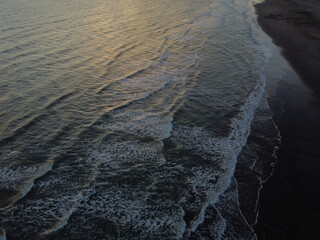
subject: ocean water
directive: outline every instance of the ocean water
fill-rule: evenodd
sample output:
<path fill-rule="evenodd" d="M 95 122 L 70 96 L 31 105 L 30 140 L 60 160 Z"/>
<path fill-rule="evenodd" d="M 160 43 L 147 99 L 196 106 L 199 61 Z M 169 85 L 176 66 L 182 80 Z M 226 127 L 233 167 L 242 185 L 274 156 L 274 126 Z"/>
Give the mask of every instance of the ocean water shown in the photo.
<path fill-rule="evenodd" d="M 211 238 L 220 239 L 230 224 L 220 214 L 227 198 L 236 202 L 234 173 L 238 157 L 247 140 L 255 110 L 259 105 L 265 89 L 264 69 L 269 57 L 268 51 L 260 42 L 257 36 L 251 2 L 243 0 L 66 0 L 1 0 L 0 5 L 0 222 L 0 227 L 8 239 L 189 239 L 200 239 L 199 226 L 204 223 L 206 213 L 210 213 Z"/>

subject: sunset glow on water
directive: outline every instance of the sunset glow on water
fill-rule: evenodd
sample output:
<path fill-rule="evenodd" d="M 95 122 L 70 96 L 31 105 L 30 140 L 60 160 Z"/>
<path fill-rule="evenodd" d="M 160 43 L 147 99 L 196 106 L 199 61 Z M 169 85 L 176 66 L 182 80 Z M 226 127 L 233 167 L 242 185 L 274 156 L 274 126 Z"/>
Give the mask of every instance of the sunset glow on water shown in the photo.
<path fill-rule="evenodd" d="M 189 236 L 203 220 L 203 215 L 207 207 L 216 202 L 220 194 L 229 186 L 237 157 L 249 134 L 249 126 L 264 89 L 263 68 L 267 59 L 264 49 L 256 39 L 251 20 L 253 16 L 246 1 L 194 0 L 93 0 L 41 1 L 3 0 L 0 4 L 0 158 L 0 228 L 4 229 L 8 239 L 157 239 L 178 239 Z"/>

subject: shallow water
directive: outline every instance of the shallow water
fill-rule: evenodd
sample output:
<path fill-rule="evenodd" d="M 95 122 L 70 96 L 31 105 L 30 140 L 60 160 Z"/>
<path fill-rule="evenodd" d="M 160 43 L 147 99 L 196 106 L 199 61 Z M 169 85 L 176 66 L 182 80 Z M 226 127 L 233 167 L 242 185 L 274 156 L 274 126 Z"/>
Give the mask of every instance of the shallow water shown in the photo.
<path fill-rule="evenodd" d="M 0 3 L 0 104 L 1 108 L 0 171 L 0 225 L 6 232 L 8 239 L 35 239 L 43 237 L 50 239 L 177 239 L 189 236 L 203 220 L 204 211 L 210 203 L 214 203 L 230 184 L 237 157 L 249 134 L 249 126 L 264 89 L 263 71 L 267 58 L 266 51 L 259 43 L 255 36 L 251 21 L 252 15 L 248 10 L 249 3 L 245 1 L 208 0 L 142 1 L 138 0 L 102 1 L 38 1 L 6 0 Z"/>

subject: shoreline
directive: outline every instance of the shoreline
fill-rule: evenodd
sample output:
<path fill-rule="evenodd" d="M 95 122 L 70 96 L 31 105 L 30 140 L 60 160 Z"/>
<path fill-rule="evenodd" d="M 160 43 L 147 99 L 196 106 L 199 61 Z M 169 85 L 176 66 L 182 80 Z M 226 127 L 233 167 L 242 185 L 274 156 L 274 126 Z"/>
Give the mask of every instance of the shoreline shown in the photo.
<path fill-rule="evenodd" d="M 310 0 L 302 2 L 295 2 L 298 0 L 268 0 L 255 5 L 259 25 L 272 39 L 274 44 L 282 48 L 282 54 L 297 74 L 289 69 L 284 69 L 287 74 L 282 80 L 277 83 L 274 95 L 268 98 L 268 103 L 274 112 L 274 121 L 280 131 L 282 145 L 278 153 L 278 162 L 271 177 L 264 185 L 259 199 L 260 205 L 258 222 L 256 228 L 258 239 L 269 240 L 287 240 L 320 239 L 318 231 L 320 208 L 318 203 L 320 199 L 320 165 L 319 161 L 320 157 L 320 58 L 320 13 L 316 14 L 320 6 Z"/>

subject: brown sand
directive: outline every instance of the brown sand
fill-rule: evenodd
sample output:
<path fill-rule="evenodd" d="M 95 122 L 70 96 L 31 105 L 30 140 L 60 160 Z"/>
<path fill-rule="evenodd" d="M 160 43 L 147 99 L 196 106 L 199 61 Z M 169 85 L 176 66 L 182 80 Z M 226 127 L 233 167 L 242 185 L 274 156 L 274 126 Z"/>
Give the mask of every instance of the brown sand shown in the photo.
<path fill-rule="evenodd" d="M 279 152 L 279 163 L 272 178 L 266 184 L 262 193 L 261 201 L 260 216 L 257 228 L 260 239 L 269 240 L 291 240 L 320 239 L 320 90 L 320 1 L 314 0 L 266 0 L 266 2 L 256 5 L 258 20 L 264 31 L 271 36 L 275 44 L 283 48 L 283 54 L 302 79 L 296 80 L 294 76 L 288 75 L 279 85 L 275 96 L 268 100 L 275 113 L 274 119 L 280 130 L 283 144 Z"/>

